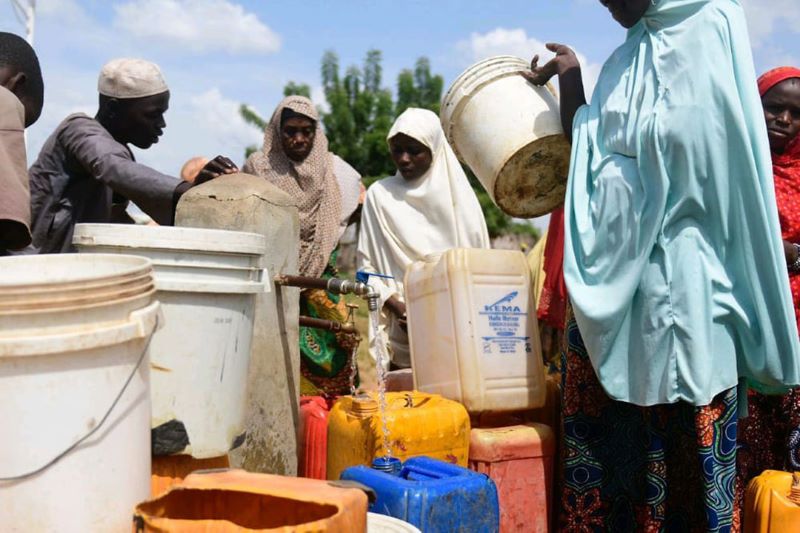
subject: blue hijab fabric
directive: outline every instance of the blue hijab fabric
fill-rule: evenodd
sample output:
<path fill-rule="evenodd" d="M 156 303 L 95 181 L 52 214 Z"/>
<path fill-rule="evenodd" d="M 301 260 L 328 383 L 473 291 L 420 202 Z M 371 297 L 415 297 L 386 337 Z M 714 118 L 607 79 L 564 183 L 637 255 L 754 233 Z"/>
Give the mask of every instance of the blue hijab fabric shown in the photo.
<path fill-rule="evenodd" d="M 644 406 L 682 401 L 701 406 L 745 378 L 765 392 L 777 392 L 800 383 L 800 352 L 774 194 L 770 152 L 743 11 L 738 0 L 656 0 L 604 66 L 590 104 L 579 109 L 574 122 L 572 161 L 566 201 L 564 274 L 577 322 L 599 380 L 611 398 Z"/>

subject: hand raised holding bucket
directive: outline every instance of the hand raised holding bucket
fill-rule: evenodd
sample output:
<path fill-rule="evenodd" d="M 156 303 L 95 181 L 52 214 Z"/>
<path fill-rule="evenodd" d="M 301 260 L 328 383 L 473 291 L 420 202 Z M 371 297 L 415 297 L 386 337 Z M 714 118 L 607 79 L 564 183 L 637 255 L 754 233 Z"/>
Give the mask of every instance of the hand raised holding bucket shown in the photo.
<path fill-rule="evenodd" d="M 497 206 L 510 216 L 530 218 L 548 213 L 563 203 L 569 163 L 570 147 L 563 133 L 558 103 L 552 93 L 546 88 L 533 85 L 520 73 L 530 73 L 529 64 L 521 58 L 510 56 L 497 56 L 473 65 L 458 77 L 443 99 L 440 117 L 447 138 L 460 160 L 470 167 Z"/>

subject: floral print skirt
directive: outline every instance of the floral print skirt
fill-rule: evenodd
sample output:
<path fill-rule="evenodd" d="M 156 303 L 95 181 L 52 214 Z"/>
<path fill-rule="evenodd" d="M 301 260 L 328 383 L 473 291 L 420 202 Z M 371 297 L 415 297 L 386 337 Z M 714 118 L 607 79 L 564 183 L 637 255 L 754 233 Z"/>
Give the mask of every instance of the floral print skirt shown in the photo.
<path fill-rule="evenodd" d="M 739 515 L 734 506 L 736 470 L 737 408 L 737 388 L 720 393 L 709 406 L 696 407 L 686 403 L 642 407 L 610 399 L 604 391 L 595 374 L 574 318 L 570 315 L 567 330 L 567 348 L 564 354 L 562 383 L 563 395 L 563 425 L 561 448 L 561 497 L 559 530 L 569 532 L 638 532 L 739 531 Z"/>

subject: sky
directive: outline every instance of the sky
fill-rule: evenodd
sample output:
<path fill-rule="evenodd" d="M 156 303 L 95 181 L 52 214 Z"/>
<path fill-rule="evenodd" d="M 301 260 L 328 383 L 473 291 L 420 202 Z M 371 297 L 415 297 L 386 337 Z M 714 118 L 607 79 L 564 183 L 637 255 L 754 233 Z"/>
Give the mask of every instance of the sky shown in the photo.
<path fill-rule="evenodd" d="M 547 54 L 543 42 L 561 42 L 577 50 L 588 86 L 593 85 L 603 62 L 624 39 L 624 32 L 597 0 L 406 0 L 402 1 L 374 0 L 237 1 L 233 0 L 37 0 L 34 46 L 41 61 L 45 82 L 45 105 L 41 119 L 28 130 L 29 161 L 34 160 L 45 140 L 66 115 L 80 111 L 93 115 L 97 107 L 97 75 L 104 62 L 117 57 L 139 57 L 159 63 L 171 91 L 170 109 L 166 116 L 167 128 L 159 143 L 145 151 L 134 149 L 139 161 L 176 176 L 182 164 L 192 156 L 224 154 L 241 164 L 246 146 L 261 143 L 262 133 L 244 122 L 238 115 L 239 104 L 246 103 L 267 118 L 282 97 L 283 86 L 290 81 L 309 84 L 316 104 L 325 106 L 320 81 L 320 60 L 326 49 L 337 52 L 342 67 L 361 63 L 369 48 L 383 51 L 384 86 L 393 90 L 398 73 L 424 55 L 430 59 L 433 72 L 445 77 L 445 90 L 460 72 L 480 59 L 506 53 L 529 59 L 535 53 Z M 800 65 L 800 0 L 742 0 L 746 10 L 757 71 L 785 64 Z M 25 28 L 15 17 L 11 0 L 0 0 L 0 30 L 24 35 Z"/>

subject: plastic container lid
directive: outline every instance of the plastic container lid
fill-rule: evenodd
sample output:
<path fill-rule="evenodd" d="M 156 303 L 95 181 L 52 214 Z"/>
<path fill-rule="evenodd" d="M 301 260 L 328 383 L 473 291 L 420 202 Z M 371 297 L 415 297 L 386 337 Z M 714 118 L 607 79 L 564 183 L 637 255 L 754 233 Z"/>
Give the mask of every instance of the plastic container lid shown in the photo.
<path fill-rule="evenodd" d="M 266 251 L 266 238 L 261 234 L 233 231 L 209 229 L 162 226 L 147 226 L 124 224 L 76 224 L 73 239 L 73 244 L 90 246 L 95 245 L 122 247 L 158 249 L 263 255 Z"/>

